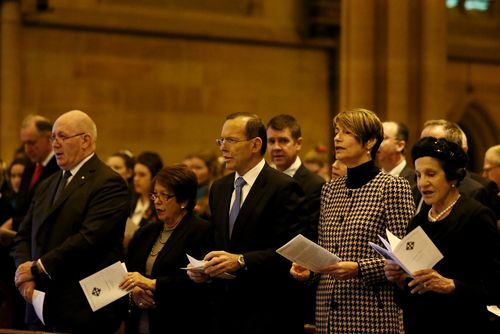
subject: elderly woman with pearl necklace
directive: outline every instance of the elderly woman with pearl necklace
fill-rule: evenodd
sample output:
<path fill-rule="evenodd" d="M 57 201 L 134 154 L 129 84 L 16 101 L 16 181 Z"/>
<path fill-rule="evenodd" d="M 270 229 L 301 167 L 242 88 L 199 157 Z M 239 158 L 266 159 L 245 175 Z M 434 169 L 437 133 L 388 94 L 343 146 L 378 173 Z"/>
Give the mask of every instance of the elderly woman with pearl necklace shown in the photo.
<path fill-rule="evenodd" d="M 457 144 L 441 139 L 427 137 L 417 141 L 412 150 L 412 157 L 414 162 L 418 188 L 427 207 L 422 209 L 409 224 L 407 232 L 420 225 L 445 257 L 432 268 L 414 272 L 411 276 L 404 273 L 398 265 L 388 260 L 384 268 L 387 279 L 396 284 L 396 300 L 403 310 L 405 333 L 441 332 L 488 333 L 493 332 L 486 306 L 499 303 L 500 295 L 500 236 L 497 230 L 494 213 L 477 201 L 459 193 L 457 187 L 466 174 L 467 155 Z"/>

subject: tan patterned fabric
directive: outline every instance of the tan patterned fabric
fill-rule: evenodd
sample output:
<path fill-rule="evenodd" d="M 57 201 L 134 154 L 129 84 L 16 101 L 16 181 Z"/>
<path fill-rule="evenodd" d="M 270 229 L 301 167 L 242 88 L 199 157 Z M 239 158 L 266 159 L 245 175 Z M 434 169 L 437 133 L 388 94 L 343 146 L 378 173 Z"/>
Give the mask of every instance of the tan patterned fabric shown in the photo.
<path fill-rule="evenodd" d="M 350 189 L 345 187 L 346 177 L 342 177 L 325 185 L 322 190 L 319 232 L 319 244 L 337 255 L 344 261 L 357 261 L 360 267 L 360 277 L 352 279 L 336 281 L 326 274 L 321 275 L 317 293 L 316 308 L 316 334 L 334 333 L 399 333 L 403 331 L 401 310 L 394 304 L 392 285 L 386 281 L 383 269 L 384 261 L 368 244 L 368 240 L 380 244 L 377 234 L 385 237 L 386 228 L 400 238 L 404 235 L 405 229 L 415 210 L 410 187 L 407 180 L 380 172 L 376 177 L 360 188 Z"/>

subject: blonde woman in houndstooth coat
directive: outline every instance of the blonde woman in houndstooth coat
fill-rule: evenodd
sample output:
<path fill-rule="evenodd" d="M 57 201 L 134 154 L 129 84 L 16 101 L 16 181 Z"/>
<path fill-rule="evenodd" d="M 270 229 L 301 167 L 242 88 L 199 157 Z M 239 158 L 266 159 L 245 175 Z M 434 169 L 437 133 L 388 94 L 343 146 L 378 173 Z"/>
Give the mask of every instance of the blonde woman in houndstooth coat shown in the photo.
<path fill-rule="evenodd" d="M 327 183 L 322 189 L 319 229 L 319 244 L 340 257 L 342 262 L 327 267 L 317 274 L 321 274 L 316 299 L 316 334 L 337 333 L 402 333 L 402 313 L 393 300 L 393 288 L 384 276 L 384 260 L 371 249 L 367 242 L 379 242 L 378 235 L 385 236 L 387 229 L 400 238 L 404 236 L 406 227 L 415 210 L 410 187 L 408 181 L 382 172 L 375 166 L 374 159 L 379 146 L 383 139 L 383 130 L 381 122 L 373 112 L 363 109 L 353 109 L 338 114 L 334 119 L 335 136 L 334 140 L 336 158 L 348 166 L 347 175 Z M 305 280 L 312 276 L 309 270 L 294 263 L 290 272 L 296 279 Z"/>

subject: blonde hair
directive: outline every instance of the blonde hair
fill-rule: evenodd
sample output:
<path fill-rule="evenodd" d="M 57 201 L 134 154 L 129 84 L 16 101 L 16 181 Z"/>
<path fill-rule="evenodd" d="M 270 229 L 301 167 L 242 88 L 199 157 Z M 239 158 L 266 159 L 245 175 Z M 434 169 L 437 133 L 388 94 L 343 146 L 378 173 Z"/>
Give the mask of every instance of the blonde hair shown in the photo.
<path fill-rule="evenodd" d="M 382 123 L 376 114 L 372 111 L 361 108 L 356 108 L 341 112 L 334 117 L 333 122 L 334 127 L 340 125 L 351 131 L 361 144 L 364 145 L 371 139 L 375 139 L 376 141 L 370 152 L 372 159 L 375 159 L 376 154 L 380 145 L 384 138 L 383 127 Z"/>

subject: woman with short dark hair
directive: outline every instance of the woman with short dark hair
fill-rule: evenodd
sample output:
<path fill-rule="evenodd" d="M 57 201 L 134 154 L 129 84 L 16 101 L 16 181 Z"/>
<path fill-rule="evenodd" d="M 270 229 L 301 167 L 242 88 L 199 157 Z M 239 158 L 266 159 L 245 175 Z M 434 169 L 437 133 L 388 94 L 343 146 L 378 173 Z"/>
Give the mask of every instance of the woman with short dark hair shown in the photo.
<path fill-rule="evenodd" d="M 387 261 L 385 268 L 386 277 L 397 285 L 396 294 L 399 305 L 403 308 L 405 333 L 493 333 L 488 320 L 489 315 L 486 306 L 500 303 L 500 237 L 497 230 L 494 213 L 477 201 L 459 193 L 458 186 L 465 175 L 467 156 L 460 146 L 445 139 L 426 137 L 419 140 L 411 150 L 417 178 L 417 185 L 426 206 L 413 218 L 408 227 L 408 232 L 420 225 L 444 256 L 434 267 L 412 273 L 412 277 L 401 270 L 399 266 L 391 261 Z"/>
<path fill-rule="evenodd" d="M 209 223 L 195 216 L 192 211 L 196 203 L 197 180 L 195 175 L 186 165 L 175 165 L 166 167 L 159 171 L 153 182 L 153 191 L 151 195 L 159 221 L 148 224 L 137 231 L 130 243 L 126 262 L 129 272 L 125 280 L 121 283 L 120 287 L 131 291 L 130 295 L 133 305 L 127 327 L 127 333 L 201 333 L 207 322 L 203 320 L 207 310 L 206 299 L 203 295 L 204 285 L 197 284 L 190 280 L 185 271 L 179 268 L 187 266 L 188 260 L 186 254 L 202 259 L 209 248 Z"/>

